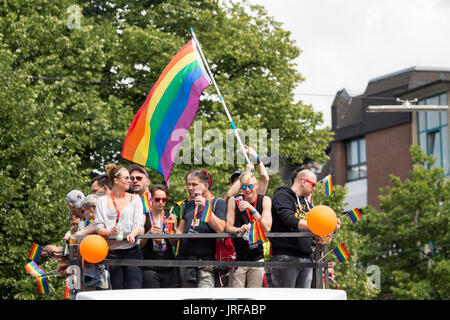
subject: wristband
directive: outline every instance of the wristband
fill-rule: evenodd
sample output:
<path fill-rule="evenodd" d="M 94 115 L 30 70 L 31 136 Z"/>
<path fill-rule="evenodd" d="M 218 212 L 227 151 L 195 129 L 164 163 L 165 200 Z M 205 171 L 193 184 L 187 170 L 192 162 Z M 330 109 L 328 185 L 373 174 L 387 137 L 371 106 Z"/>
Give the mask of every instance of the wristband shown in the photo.
<path fill-rule="evenodd" d="M 258 154 L 253 160 L 257 162 L 256 163 L 258 166 L 261 162 Z"/>
<path fill-rule="evenodd" d="M 258 212 L 255 208 L 255 210 L 251 212 L 252 215 L 258 213 Z"/>

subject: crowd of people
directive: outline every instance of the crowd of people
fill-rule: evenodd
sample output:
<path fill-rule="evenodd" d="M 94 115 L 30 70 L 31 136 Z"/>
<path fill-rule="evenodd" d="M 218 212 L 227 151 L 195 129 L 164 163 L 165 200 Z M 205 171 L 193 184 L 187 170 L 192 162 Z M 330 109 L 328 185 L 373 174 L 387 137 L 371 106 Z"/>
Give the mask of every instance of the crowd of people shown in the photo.
<path fill-rule="evenodd" d="M 107 239 L 109 250 L 107 259 L 160 260 L 180 260 L 215 261 L 218 257 L 218 248 L 225 248 L 233 254 L 233 260 L 263 262 L 269 251 L 273 262 L 312 262 L 312 249 L 315 239 L 307 237 L 270 238 L 270 250 L 258 243 L 250 244 L 247 238 L 251 221 L 260 223 L 264 233 L 309 231 L 306 221 L 307 214 L 313 207 L 312 197 L 317 181 L 316 173 L 306 168 L 298 168 L 293 172 L 291 184 L 279 187 L 274 193 L 272 198 L 266 195 L 269 177 L 263 164 L 254 150 L 246 145 L 246 152 L 255 164 L 247 164 L 245 171 L 235 171 L 230 178 L 229 190 L 223 199 L 212 194 L 213 178 L 206 170 L 192 170 L 185 175 L 186 199 L 176 202 L 170 209 L 166 208 L 171 194 L 166 186 L 159 184 L 152 185 L 147 170 L 136 164 L 126 167 L 108 163 L 105 174 L 100 175 L 91 181 L 92 194 L 85 196 L 81 191 L 73 190 L 67 194 L 66 201 L 70 211 L 71 230 L 65 235 L 64 240 L 74 239 L 91 234 L 99 234 Z M 275 287 L 310 288 L 313 284 L 313 268 L 288 267 L 267 269 L 259 267 L 216 268 L 207 265 L 199 267 L 182 266 L 178 267 L 158 265 L 152 266 L 105 266 L 85 263 L 82 270 L 84 284 L 97 289 L 118 289 L 196 287 L 207 288 L 226 286 L 237 288 L 271 286 Z M 225 233 L 241 236 L 226 239 L 214 238 L 138 238 L 143 234 L 161 234 L 165 233 L 186 234 Z M 47 256 L 59 256 L 65 248 L 49 245 L 45 249 Z M 206 205 L 211 207 L 209 221 L 203 221 L 200 216 Z M 331 264 L 330 273 L 334 279 L 334 270 Z M 255 172 L 255 168 L 259 175 L 259 182 Z"/>

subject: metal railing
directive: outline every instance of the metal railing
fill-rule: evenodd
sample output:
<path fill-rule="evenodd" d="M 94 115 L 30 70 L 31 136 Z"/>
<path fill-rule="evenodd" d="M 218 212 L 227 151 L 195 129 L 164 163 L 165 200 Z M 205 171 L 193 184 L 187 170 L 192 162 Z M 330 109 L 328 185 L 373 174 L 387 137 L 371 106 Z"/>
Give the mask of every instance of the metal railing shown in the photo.
<path fill-rule="evenodd" d="M 224 261 L 202 260 L 154 260 L 106 259 L 99 263 L 109 266 L 147 266 L 170 267 L 201 267 L 205 266 L 222 267 L 239 267 L 237 266 L 252 267 L 285 268 L 293 267 L 302 268 L 313 268 L 315 283 L 315 288 L 329 288 L 328 277 L 328 260 L 326 256 L 319 262 L 314 262 L 320 260 L 327 251 L 327 244 L 315 243 L 315 249 L 313 253 L 313 262 L 309 263 L 299 262 L 290 262 L 268 261 L 261 262 L 255 261 Z M 146 234 L 137 236 L 136 239 L 175 239 L 179 240 L 184 239 L 227 238 L 242 238 L 242 235 L 235 235 L 227 233 L 202 233 L 198 234 Z M 80 240 L 85 237 L 77 237 L 77 245 L 73 245 L 69 246 L 70 265 L 77 265 L 81 271 L 82 264 L 82 260 L 78 249 Z M 314 237 L 316 236 L 309 232 L 291 232 L 287 233 L 265 233 L 270 242 L 270 238 Z M 110 237 L 106 240 L 115 240 L 115 237 Z"/>

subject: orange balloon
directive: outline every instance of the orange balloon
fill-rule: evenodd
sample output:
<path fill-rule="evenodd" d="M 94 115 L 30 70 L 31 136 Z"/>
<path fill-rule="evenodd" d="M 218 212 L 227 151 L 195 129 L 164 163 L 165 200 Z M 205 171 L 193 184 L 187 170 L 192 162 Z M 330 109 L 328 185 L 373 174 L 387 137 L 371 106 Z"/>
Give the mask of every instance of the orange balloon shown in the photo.
<path fill-rule="evenodd" d="M 83 239 L 80 244 L 79 250 L 81 255 L 83 259 L 90 263 L 98 263 L 102 261 L 106 258 L 109 249 L 106 240 L 102 236 L 98 235 L 89 235 Z"/>
<path fill-rule="evenodd" d="M 332 233 L 335 229 L 337 224 L 337 218 L 335 213 L 330 207 L 323 205 L 318 205 L 313 208 L 309 213 L 308 211 L 307 220 L 307 225 L 311 232 L 317 235 L 322 236 L 328 235 Z"/>

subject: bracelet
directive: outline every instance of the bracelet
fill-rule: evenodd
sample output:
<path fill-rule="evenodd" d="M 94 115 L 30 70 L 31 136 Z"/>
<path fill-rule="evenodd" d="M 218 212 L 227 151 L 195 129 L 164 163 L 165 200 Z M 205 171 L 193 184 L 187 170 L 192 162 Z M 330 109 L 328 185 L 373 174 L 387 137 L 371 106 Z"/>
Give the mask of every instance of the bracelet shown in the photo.
<path fill-rule="evenodd" d="M 253 160 L 256 161 L 256 165 L 259 165 L 261 162 L 258 154 Z"/>
<path fill-rule="evenodd" d="M 252 215 L 258 213 L 258 211 L 256 209 L 252 212 L 251 213 Z"/>

